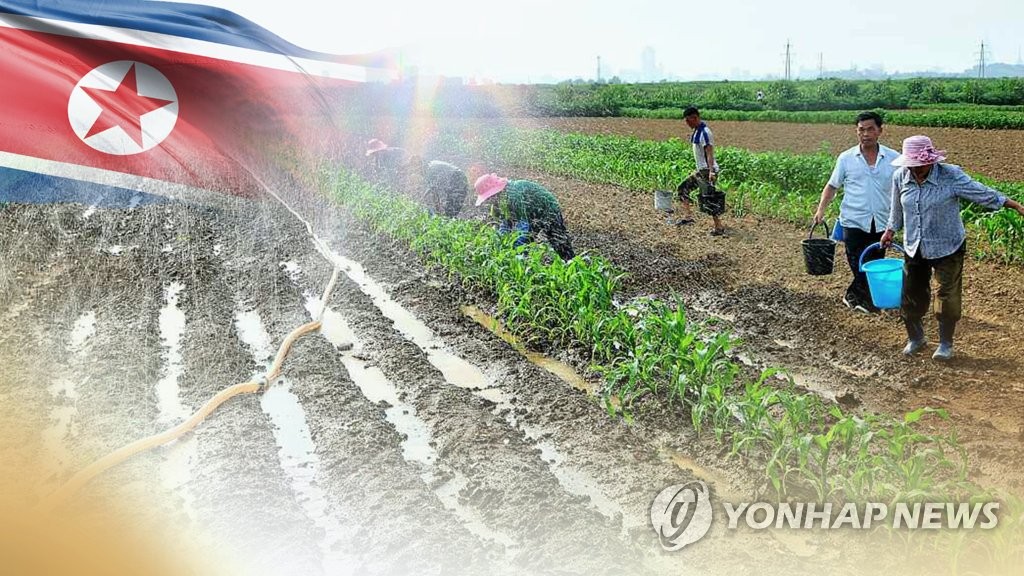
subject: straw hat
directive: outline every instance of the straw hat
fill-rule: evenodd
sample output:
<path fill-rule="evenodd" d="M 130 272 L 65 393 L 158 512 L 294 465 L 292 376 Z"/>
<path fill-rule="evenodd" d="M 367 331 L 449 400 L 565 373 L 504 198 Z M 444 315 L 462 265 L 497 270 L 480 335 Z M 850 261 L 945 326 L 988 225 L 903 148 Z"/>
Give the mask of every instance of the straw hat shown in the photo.
<path fill-rule="evenodd" d="M 933 145 L 929 137 L 922 135 L 915 135 L 904 140 L 902 144 L 902 154 L 893 161 L 892 165 L 896 166 L 913 167 L 929 165 L 946 160 L 946 152 L 941 150 L 936 150 Z"/>
<path fill-rule="evenodd" d="M 499 177 L 494 173 L 490 173 L 479 177 L 476 181 L 474 185 L 477 195 L 476 206 L 480 206 L 485 201 L 505 189 L 509 181 L 507 178 Z"/>

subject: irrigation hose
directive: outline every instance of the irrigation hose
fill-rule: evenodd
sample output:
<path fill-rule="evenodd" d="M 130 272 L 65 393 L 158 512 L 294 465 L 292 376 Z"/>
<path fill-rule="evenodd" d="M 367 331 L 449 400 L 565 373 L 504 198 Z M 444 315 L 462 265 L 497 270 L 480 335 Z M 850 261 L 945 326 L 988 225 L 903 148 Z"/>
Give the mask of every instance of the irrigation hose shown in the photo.
<path fill-rule="evenodd" d="M 75 494 L 94 477 L 139 453 L 168 443 L 191 431 L 222 404 L 234 396 L 259 392 L 266 389 L 278 376 L 293 343 L 302 336 L 320 329 L 327 307 L 328 299 L 335 286 L 341 270 L 337 262 L 329 256 L 329 251 L 323 243 L 314 233 L 311 225 L 296 212 L 279 196 L 264 184 L 265 189 L 305 225 L 320 255 L 333 265 L 332 275 L 321 297 L 321 307 L 313 321 L 300 326 L 289 333 L 280 346 L 273 363 L 264 376 L 257 379 L 231 386 L 218 393 L 183 422 L 163 432 L 133 442 L 105 455 L 74 474 L 70 479 L 41 502 L 40 509 L 45 512 L 51 510 Z"/>
<path fill-rule="evenodd" d="M 318 320 L 299 326 L 289 334 L 281 345 L 273 365 L 263 377 L 234 385 L 222 390 L 197 410 L 185 421 L 163 432 L 135 441 L 112 452 L 95 461 L 78 472 L 42 502 L 40 507 L 45 511 L 52 509 L 73 495 L 94 477 L 143 451 L 163 445 L 179 438 L 192 430 L 210 414 L 225 402 L 234 396 L 258 392 L 266 388 L 279 374 L 283 363 L 292 345 L 299 337 L 319 329 L 322 323 Z"/>

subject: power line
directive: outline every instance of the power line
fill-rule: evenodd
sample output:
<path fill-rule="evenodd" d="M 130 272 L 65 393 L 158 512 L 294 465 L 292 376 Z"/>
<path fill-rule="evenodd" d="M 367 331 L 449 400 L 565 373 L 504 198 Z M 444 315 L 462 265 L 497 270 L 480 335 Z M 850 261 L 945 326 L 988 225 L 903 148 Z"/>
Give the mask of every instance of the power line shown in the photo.
<path fill-rule="evenodd" d="M 980 49 L 977 56 L 979 57 L 978 64 L 978 78 L 985 78 L 986 60 L 986 53 L 985 42 L 981 40 Z"/>
<path fill-rule="evenodd" d="M 787 39 L 785 57 L 785 70 L 784 77 L 786 81 L 791 80 L 791 61 L 792 59 L 791 44 L 789 39 Z"/>

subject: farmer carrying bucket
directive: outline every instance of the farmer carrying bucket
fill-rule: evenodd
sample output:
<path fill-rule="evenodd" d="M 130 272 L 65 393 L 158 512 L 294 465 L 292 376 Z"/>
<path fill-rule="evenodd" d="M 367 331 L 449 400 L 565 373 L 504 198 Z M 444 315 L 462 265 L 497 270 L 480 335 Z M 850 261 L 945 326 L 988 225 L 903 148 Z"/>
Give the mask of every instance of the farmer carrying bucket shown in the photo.
<path fill-rule="evenodd" d="M 880 243 L 874 243 L 865 248 L 859 258 L 859 268 L 866 276 L 873 305 L 880 309 L 893 309 L 900 308 L 903 288 L 903 271 L 904 263 L 903 259 L 889 258 L 878 259 L 865 262 L 865 255 L 874 250 L 883 250 Z M 891 242 L 889 246 L 905 254 L 903 247 Z"/>
<path fill-rule="evenodd" d="M 807 238 L 801 241 L 805 265 L 807 273 L 811 275 L 827 275 L 832 273 L 834 269 L 835 250 L 837 242 L 829 237 L 831 234 L 826 223 L 822 222 L 825 232 L 825 238 L 814 238 L 813 234 L 817 224 L 812 224 Z"/>
<path fill-rule="evenodd" d="M 944 163 L 946 152 L 936 149 L 928 136 L 918 135 L 903 140 L 902 155 L 892 162 L 898 167 L 893 176 L 892 187 L 892 208 L 888 226 L 880 241 L 882 247 L 891 243 L 895 232 L 905 227 L 904 242 L 906 256 L 903 271 L 905 282 L 901 309 L 908 337 L 903 354 L 914 355 L 926 345 L 923 320 L 931 301 L 931 281 L 933 274 L 939 285 L 935 309 L 939 331 L 939 345 L 931 358 L 938 360 L 952 360 L 955 328 L 961 317 L 963 272 L 967 238 L 960 213 L 962 200 L 993 210 L 1009 208 L 1024 216 L 1024 206 L 996 190 L 974 180 L 956 165 Z"/>

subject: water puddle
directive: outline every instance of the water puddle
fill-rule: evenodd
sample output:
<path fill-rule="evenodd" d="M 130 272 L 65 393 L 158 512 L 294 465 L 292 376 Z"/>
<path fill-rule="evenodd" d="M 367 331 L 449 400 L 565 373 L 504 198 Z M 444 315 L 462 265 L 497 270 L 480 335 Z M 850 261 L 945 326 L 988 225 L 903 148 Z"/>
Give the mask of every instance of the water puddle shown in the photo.
<path fill-rule="evenodd" d="M 621 507 L 606 496 L 595 481 L 583 472 L 566 466 L 564 457 L 557 450 L 554 443 L 542 439 L 551 435 L 546 431 L 529 425 L 521 421 L 516 412 L 523 409 L 514 405 L 503 391 L 495 387 L 479 368 L 460 357 L 447 351 L 444 343 L 421 321 L 409 311 L 392 299 L 385 289 L 367 275 L 361 264 L 332 253 L 344 272 L 357 284 L 362 292 L 370 297 L 383 314 L 394 322 L 396 329 L 425 352 L 430 363 L 438 369 L 449 383 L 471 390 L 473 394 L 495 404 L 494 414 L 505 414 L 505 418 L 512 427 L 519 430 L 541 451 L 543 459 L 552 473 L 567 492 L 590 499 L 593 506 L 603 515 L 611 519 L 622 516 Z M 572 373 L 570 383 L 574 380 L 581 390 L 590 391 L 590 387 L 568 366 L 563 367 Z M 549 358 L 544 363 L 551 367 L 557 362 Z M 483 318 L 482 310 L 476 317 Z"/>
<path fill-rule="evenodd" d="M 596 396 L 599 392 L 596 386 L 588 382 L 583 378 L 570 366 L 543 354 L 527 350 L 499 321 L 476 306 L 470 305 L 460 306 L 460 310 L 468 317 L 496 335 L 515 349 L 530 362 L 544 369 L 577 389 Z"/>
<path fill-rule="evenodd" d="M 315 482 L 320 469 L 320 460 L 316 453 L 305 413 L 297 397 L 291 390 L 286 378 L 278 378 L 260 398 L 261 408 L 270 418 L 273 425 L 273 434 L 279 450 L 278 455 L 281 466 L 291 481 L 291 485 L 304 512 L 323 533 L 318 545 L 322 553 L 324 573 L 329 574 L 353 574 L 355 564 L 350 556 L 342 552 L 351 541 L 356 532 L 356 528 L 344 526 L 328 513 L 328 504 L 324 492 Z M 275 352 L 270 339 L 256 311 L 240 311 L 236 312 L 235 325 L 241 340 L 249 349 L 256 363 L 269 370 Z"/>
<path fill-rule="evenodd" d="M 418 346 L 426 355 L 429 362 L 442 373 L 446 381 L 459 387 L 474 390 L 490 388 L 491 386 L 485 375 L 475 366 L 448 351 L 443 342 L 422 322 L 413 314 L 391 298 L 385 289 L 367 275 L 361 264 L 333 253 L 332 257 L 350 279 L 358 285 L 361 291 L 372 299 L 375 305 L 385 317 L 393 321 L 395 327 L 404 337 Z"/>
<path fill-rule="evenodd" d="M 181 403 L 179 382 L 183 372 L 182 344 L 186 320 L 184 312 L 178 307 L 180 295 L 186 286 L 179 282 L 172 282 L 164 288 L 165 305 L 159 313 L 158 322 L 162 346 L 162 362 L 164 374 L 156 385 L 159 422 L 169 425 L 176 425 L 189 417 L 192 412 Z M 161 479 L 164 487 L 180 496 L 182 500 L 182 508 L 193 523 L 196 517 L 194 496 L 188 488 L 188 484 L 192 478 L 198 450 L 197 440 L 193 434 L 168 445 L 163 452 L 165 458 L 160 467 Z"/>
<path fill-rule="evenodd" d="M 76 425 L 78 390 L 88 383 L 89 377 L 77 382 L 72 376 L 75 366 L 84 362 L 88 353 L 87 343 L 96 333 L 96 316 L 94 311 L 87 311 L 78 318 L 73 326 L 65 349 L 70 355 L 68 364 L 58 368 L 58 374 L 47 389 L 54 401 L 49 415 L 53 424 L 42 432 L 43 442 L 51 468 L 55 470 L 65 470 L 73 457 L 67 446 L 66 440 L 77 435 Z"/>
<path fill-rule="evenodd" d="M 663 446 L 658 453 L 659 458 L 664 462 L 670 462 L 680 469 L 689 471 L 698 479 L 704 481 L 715 488 L 720 497 L 737 501 L 738 493 L 732 491 L 730 482 L 722 474 L 699 465 L 691 458 L 675 450 Z"/>
<path fill-rule="evenodd" d="M 162 356 L 165 373 L 158 383 L 156 389 L 160 422 L 177 423 L 187 418 L 192 413 L 182 405 L 180 398 L 179 380 L 183 372 L 181 347 L 186 321 L 184 312 L 178 307 L 179 297 L 185 286 L 178 282 L 173 282 L 164 289 L 165 306 L 161 309 L 158 320 L 163 350 Z"/>
<path fill-rule="evenodd" d="M 369 367 L 357 356 L 362 343 L 341 314 L 328 306 L 323 311 L 321 332 L 327 340 L 340 349 L 351 348 L 351 352 L 342 355 L 341 360 L 349 375 L 365 397 L 372 402 L 386 402 L 389 406 L 385 411 L 386 420 L 404 437 L 401 443 L 403 458 L 408 462 L 417 464 L 421 471 L 420 476 L 428 486 L 434 486 L 438 481 L 435 466 L 437 459 L 428 425 L 417 414 L 413 406 L 401 400 L 396 386 L 376 367 Z M 464 476 L 457 475 L 433 489 L 444 507 L 456 515 L 467 529 L 480 538 L 504 545 L 507 556 L 512 556 L 516 546 L 514 539 L 487 526 L 476 511 L 459 502 L 458 494 L 469 482 Z M 305 307 L 311 318 L 315 318 L 323 307 L 322 300 L 304 290 Z M 299 269 L 293 262 L 282 263 L 295 285 L 299 286 Z"/>

